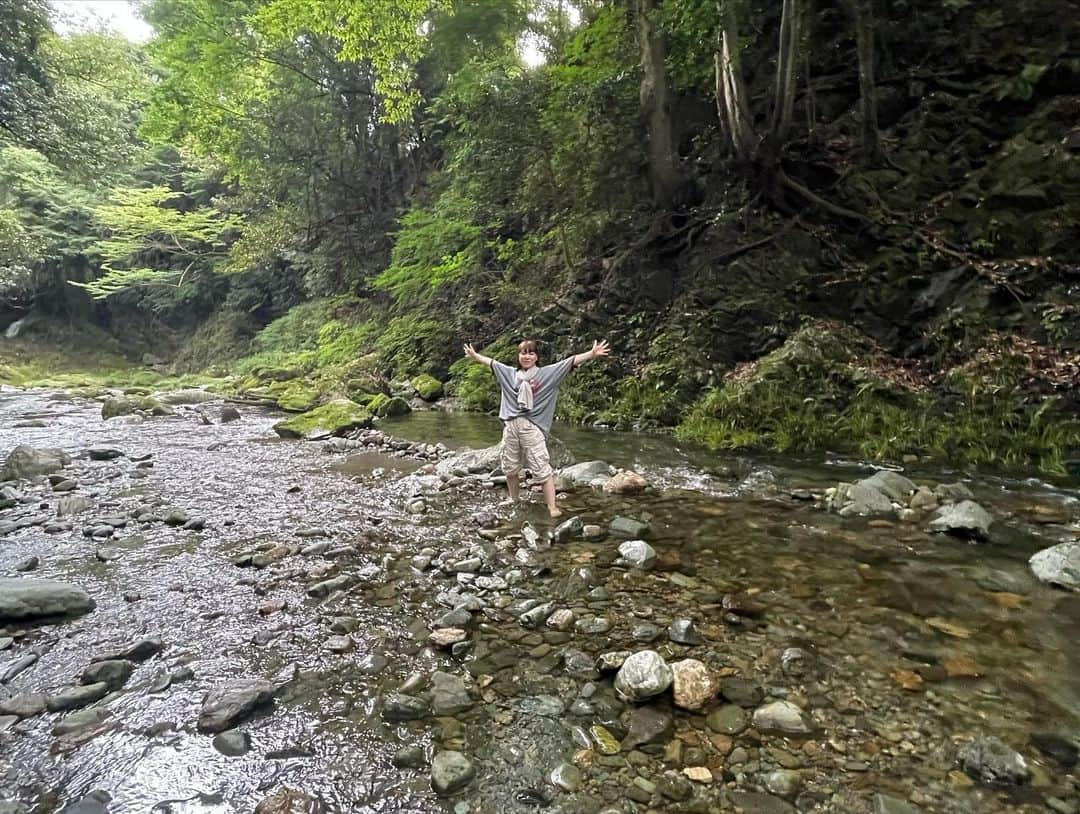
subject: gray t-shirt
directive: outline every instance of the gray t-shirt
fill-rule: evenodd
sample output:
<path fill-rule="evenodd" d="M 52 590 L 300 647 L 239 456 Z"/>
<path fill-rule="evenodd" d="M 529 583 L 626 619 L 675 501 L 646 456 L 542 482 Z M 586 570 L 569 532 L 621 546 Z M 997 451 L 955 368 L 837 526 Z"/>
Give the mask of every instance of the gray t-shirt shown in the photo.
<path fill-rule="evenodd" d="M 518 385 L 515 381 L 516 368 L 501 363 L 493 359 L 491 368 L 500 387 L 501 399 L 499 417 L 504 421 L 520 417 L 524 417 L 539 427 L 545 435 L 549 434 L 554 415 L 559 386 L 573 368 L 573 356 L 552 364 L 539 367 L 536 375 L 530 382 L 533 392 L 533 409 L 526 410 L 518 405 L 517 400 Z"/>

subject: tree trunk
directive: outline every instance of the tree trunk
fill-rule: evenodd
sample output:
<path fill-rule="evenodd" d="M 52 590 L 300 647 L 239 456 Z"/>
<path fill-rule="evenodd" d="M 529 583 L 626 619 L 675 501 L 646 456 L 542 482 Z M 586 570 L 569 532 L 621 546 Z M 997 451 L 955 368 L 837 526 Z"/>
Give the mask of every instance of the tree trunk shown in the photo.
<path fill-rule="evenodd" d="M 640 90 L 640 102 L 646 130 L 649 179 L 654 202 L 659 208 L 670 208 L 681 182 L 674 140 L 671 113 L 671 91 L 666 68 L 666 44 L 652 17 L 659 0 L 638 0 L 637 19 L 643 74 Z"/>
<path fill-rule="evenodd" d="M 800 12 L 797 0 L 783 0 L 778 49 L 776 84 L 770 132 L 770 137 L 777 151 L 786 142 L 791 124 L 794 106 L 796 83 L 796 68 L 801 25 Z"/>
<path fill-rule="evenodd" d="M 717 103 L 723 127 L 734 155 L 743 162 L 750 163 L 753 159 L 756 141 L 746 99 L 746 91 L 741 71 L 738 23 L 731 2 L 720 0 L 719 5 L 721 24 L 719 47 L 715 59 Z"/>
<path fill-rule="evenodd" d="M 850 8 L 854 20 L 856 35 L 860 100 L 860 145 L 864 161 L 868 163 L 877 163 L 883 158 L 878 125 L 875 74 L 875 35 L 876 23 L 872 4 L 874 0 L 850 0 Z"/>

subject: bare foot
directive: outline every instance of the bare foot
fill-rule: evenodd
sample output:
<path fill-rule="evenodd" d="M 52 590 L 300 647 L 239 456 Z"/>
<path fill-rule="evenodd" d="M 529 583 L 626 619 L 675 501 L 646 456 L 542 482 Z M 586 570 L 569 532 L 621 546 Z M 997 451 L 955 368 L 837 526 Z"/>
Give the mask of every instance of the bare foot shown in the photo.
<path fill-rule="evenodd" d="M 562 516 L 563 512 L 557 508 L 549 509 L 549 513 L 550 517 L 555 518 Z"/>

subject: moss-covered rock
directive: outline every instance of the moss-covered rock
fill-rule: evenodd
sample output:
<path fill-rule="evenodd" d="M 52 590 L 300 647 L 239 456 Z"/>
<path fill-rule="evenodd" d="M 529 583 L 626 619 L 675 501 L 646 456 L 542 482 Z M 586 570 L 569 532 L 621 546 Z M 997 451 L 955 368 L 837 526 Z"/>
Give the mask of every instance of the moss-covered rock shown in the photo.
<path fill-rule="evenodd" d="M 428 374 L 422 374 L 412 379 L 410 383 L 420 397 L 426 401 L 435 401 L 443 395 L 443 383 Z"/>
<path fill-rule="evenodd" d="M 123 397 L 106 399 L 102 407 L 102 419 L 108 419 L 118 416 L 134 414 L 146 414 L 156 416 L 173 415 L 173 410 L 151 397 L 147 396 Z"/>
<path fill-rule="evenodd" d="M 387 393 L 388 389 L 385 381 L 374 372 L 362 369 L 354 365 L 347 372 L 344 385 L 345 392 L 348 398 L 359 403 L 364 403 L 364 399 L 368 400 L 375 395 L 382 393 Z"/>
<path fill-rule="evenodd" d="M 311 410 L 318 405 L 320 398 L 318 389 L 310 386 L 303 382 L 297 381 L 291 383 L 276 397 L 277 405 L 283 410 L 290 412 L 303 413 Z"/>
<path fill-rule="evenodd" d="M 370 427 L 372 423 L 372 414 L 368 409 L 347 399 L 337 399 L 322 406 L 273 425 L 275 432 L 283 438 L 304 438 L 321 437 L 327 435 L 341 435 L 353 429 Z"/>
<path fill-rule="evenodd" d="M 370 398 L 366 405 L 369 410 L 377 417 L 394 417 L 404 415 L 412 411 L 406 400 L 400 397 L 393 397 L 380 393 Z"/>

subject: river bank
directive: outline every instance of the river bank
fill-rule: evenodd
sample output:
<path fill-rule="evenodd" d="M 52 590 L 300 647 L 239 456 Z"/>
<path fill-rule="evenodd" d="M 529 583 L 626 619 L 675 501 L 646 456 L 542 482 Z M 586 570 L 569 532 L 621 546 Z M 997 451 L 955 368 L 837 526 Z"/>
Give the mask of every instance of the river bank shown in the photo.
<path fill-rule="evenodd" d="M 500 509 L 497 479 L 447 449 L 497 439 L 497 425 L 481 416 L 416 415 L 383 424 L 392 439 L 358 432 L 353 440 L 297 442 L 274 437 L 275 411 L 243 406 L 224 424 L 221 401 L 174 405 L 174 416 L 101 418 L 100 402 L 42 391 L 6 391 L 0 395 L 0 446 L 60 447 L 73 457 L 59 481 L 22 482 L 2 521 L 38 521 L 6 532 L 0 552 L 2 575 L 57 579 L 84 587 L 96 609 L 61 624 L 7 624 L 3 657 L 5 697 L 39 693 L 51 699 L 77 686 L 92 660 L 149 639 L 161 643 L 120 685 L 79 713 L 46 712 L 3 720 L 5 790 L 25 810 L 55 811 L 104 791 L 106 811 L 279 811 L 287 795 L 310 810 L 397 811 L 713 811 L 735 804 L 747 811 L 1076 811 L 1075 752 L 1080 697 L 1073 641 L 1080 625 L 1076 596 L 1038 583 L 1026 563 L 1036 550 L 1077 537 L 1076 494 L 1035 480 L 963 479 L 995 521 L 990 541 L 976 544 L 929 532 L 924 523 L 827 513 L 827 488 L 871 474 L 855 461 L 722 458 L 650 435 L 560 431 L 575 456 L 639 470 L 653 485 L 639 494 L 613 494 L 581 485 L 567 491 L 564 512 L 582 523 L 554 544 L 540 503 Z M 705 696 L 687 710 L 671 690 L 628 702 L 608 670 L 628 653 L 653 652 L 668 665 L 697 661 L 707 669 Z M 270 682 L 274 701 L 216 734 L 199 727 L 207 696 L 237 677 Z M 1029 774 L 1008 788 L 983 783 L 992 756 L 962 762 L 964 747 L 995 737 L 1022 756 Z M 622 547 L 633 520 L 656 560 L 633 567 Z M 906 474 L 933 488 L 956 482 L 958 474 L 938 469 Z M 92 725 L 58 736 L 53 727 L 76 714 L 90 714 Z M 56 517 L 60 498 L 83 497 L 89 505 L 71 517 Z M 32 572 L 14 571 L 37 556 Z"/>

